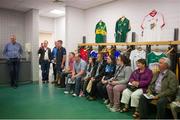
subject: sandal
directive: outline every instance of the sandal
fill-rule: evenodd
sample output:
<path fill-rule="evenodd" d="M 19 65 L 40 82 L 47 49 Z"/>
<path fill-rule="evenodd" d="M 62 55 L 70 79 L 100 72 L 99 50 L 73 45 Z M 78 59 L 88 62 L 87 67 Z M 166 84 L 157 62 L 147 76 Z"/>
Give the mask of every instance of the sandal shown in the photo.
<path fill-rule="evenodd" d="M 129 111 L 127 107 L 126 109 L 124 106 L 124 108 L 119 111 L 122 112 L 128 112 Z"/>
<path fill-rule="evenodd" d="M 139 112 L 135 111 L 137 112 L 134 112 L 133 117 L 135 118 L 139 118 L 140 116 Z"/>

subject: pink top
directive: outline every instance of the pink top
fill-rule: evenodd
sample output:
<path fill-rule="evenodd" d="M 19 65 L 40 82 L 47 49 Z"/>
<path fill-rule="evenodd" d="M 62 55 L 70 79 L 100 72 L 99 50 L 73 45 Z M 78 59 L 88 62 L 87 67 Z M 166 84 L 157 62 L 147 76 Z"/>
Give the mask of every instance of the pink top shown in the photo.
<path fill-rule="evenodd" d="M 75 61 L 73 57 L 72 59 L 69 60 L 69 71 L 72 72 L 73 71 L 74 61 Z"/>

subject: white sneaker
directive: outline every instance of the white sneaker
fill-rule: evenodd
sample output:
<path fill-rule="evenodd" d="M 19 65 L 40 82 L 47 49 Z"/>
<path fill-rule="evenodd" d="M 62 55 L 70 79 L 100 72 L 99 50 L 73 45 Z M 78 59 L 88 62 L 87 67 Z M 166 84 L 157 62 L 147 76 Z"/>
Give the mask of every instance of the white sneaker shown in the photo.
<path fill-rule="evenodd" d="M 69 94 L 69 92 L 68 91 L 64 91 L 64 94 Z"/>
<path fill-rule="evenodd" d="M 121 110 L 114 107 L 111 108 L 109 108 L 111 112 L 119 112 Z"/>
<path fill-rule="evenodd" d="M 109 101 L 108 100 L 104 100 L 104 104 L 108 104 Z"/>
<path fill-rule="evenodd" d="M 73 95 L 72 93 L 72 96 L 76 97 L 78 96 L 74 93 Z"/>
<path fill-rule="evenodd" d="M 106 107 L 110 109 L 111 108 L 113 107 L 109 104 L 107 104 Z"/>

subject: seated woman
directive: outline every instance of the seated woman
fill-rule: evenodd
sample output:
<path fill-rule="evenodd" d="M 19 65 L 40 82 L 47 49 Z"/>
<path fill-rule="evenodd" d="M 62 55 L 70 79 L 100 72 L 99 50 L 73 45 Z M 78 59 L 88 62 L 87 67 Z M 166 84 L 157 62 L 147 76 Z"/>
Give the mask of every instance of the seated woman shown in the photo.
<path fill-rule="evenodd" d="M 104 75 L 101 80 L 97 85 L 97 90 L 99 97 L 105 100 L 104 102 L 106 105 L 108 101 L 108 97 L 106 87 L 108 83 L 108 80 L 109 82 L 114 75 L 116 68 L 115 61 L 113 57 L 112 56 L 108 56 L 107 59 L 107 64 L 105 68 L 105 72 Z"/>
<path fill-rule="evenodd" d="M 127 112 L 128 110 L 128 106 L 130 98 L 131 98 L 131 107 L 135 107 L 135 111 L 133 115 L 133 117 L 138 117 L 139 115 L 138 108 L 137 110 L 139 103 L 139 99 L 142 94 L 147 91 L 148 85 L 149 85 L 151 81 L 153 76 L 152 71 L 148 68 L 146 66 L 146 60 L 144 59 L 140 59 L 137 61 L 137 65 L 138 69 L 137 69 L 131 74 L 127 88 L 123 91 L 121 100 L 122 101 L 120 102 L 125 104 L 125 107 L 120 111 L 123 112 Z"/>
<path fill-rule="evenodd" d="M 97 67 L 96 66 L 96 58 L 90 57 L 88 61 L 88 63 L 86 71 L 86 76 L 84 77 L 82 82 L 84 82 L 82 89 L 83 87 L 83 91 L 81 91 L 80 96 L 85 96 L 83 95 L 87 96 L 87 92 L 86 89 L 88 85 L 89 81 L 91 78 L 92 77 L 94 77 L 95 76 Z"/>
<path fill-rule="evenodd" d="M 103 57 L 102 53 L 98 53 L 96 62 L 97 66 L 96 72 L 94 77 L 93 75 L 90 80 L 92 83 L 91 89 L 88 94 L 87 98 L 89 99 L 87 100 L 95 100 L 97 97 L 97 87 L 96 87 L 98 82 L 101 81 L 102 78 L 105 72 L 106 62 L 103 58 Z"/>
<path fill-rule="evenodd" d="M 120 95 L 122 92 L 126 87 L 130 76 L 132 72 L 130 65 L 130 61 L 126 56 L 122 55 L 121 56 L 117 58 L 116 62 L 117 66 L 116 64 L 116 69 L 115 74 L 111 81 L 109 81 L 107 87 L 106 86 L 107 90 L 107 91 L 110 102 L 111 103 L 106 106 L 110 109 L 110 111 L 115 112 L 121 111 L 120 110 Z"/>

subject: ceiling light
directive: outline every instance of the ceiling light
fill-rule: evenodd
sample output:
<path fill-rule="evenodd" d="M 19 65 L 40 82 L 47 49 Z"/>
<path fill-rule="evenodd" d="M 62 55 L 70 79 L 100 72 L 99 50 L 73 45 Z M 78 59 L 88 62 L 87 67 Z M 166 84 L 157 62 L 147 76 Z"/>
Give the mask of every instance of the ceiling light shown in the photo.
<path fill-rule="evenodd" d="M 50 13 L 57 14 L 65 14 L 65 12 L 60 10 L 54 9 L 55 10 L 51 10 Z"/>

